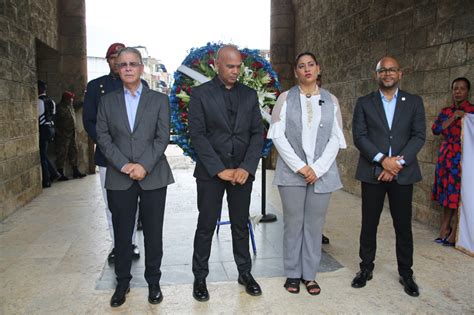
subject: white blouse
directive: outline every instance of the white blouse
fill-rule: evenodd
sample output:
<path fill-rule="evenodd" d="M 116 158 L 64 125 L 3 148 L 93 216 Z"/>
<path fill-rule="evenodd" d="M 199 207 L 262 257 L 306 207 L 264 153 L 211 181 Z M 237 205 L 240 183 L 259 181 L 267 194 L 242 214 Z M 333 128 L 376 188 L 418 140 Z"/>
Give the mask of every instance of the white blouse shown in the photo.
<path fill-rule="evenodd" d="M 342 122 L 339 104 L 337 98 L 331 94 L 332 100 L 334 105 L 334 122 L 329 140 L 321 156 L 316 160 L 314 160 L 314 155 L 318 129 L 320 124 L 321 116 L 320 95 L 313 95 L 311 98 L 313 117 L 311 125 L 308 124 L 308 117 L 306 105 L 306 96 L 300 93 L 300 99 L 302 118 L 302 145 L 308 164 L 315 172 L 318 178 L 322 177 L 328 170 L 336 158 L 338 151 L 347 147 L 342 130 Z M 283 160 L 295 173 L 306 165 L 306 162 L 300 159 L 295 152 L 285 135 L 286 123 L 286 110 L 287 104 L 286 99 L 288 90 L 280 95 L 278 99 L 272 114 L 272 122 L 268 134 L 268 138 L 271 138 L 280 156 Z"/>

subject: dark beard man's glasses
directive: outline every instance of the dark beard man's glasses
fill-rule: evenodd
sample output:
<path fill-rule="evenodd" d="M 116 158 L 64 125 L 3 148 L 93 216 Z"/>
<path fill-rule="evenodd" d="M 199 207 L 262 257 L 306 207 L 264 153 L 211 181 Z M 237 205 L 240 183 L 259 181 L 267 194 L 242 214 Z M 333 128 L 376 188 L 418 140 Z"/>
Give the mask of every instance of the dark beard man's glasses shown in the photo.
<path fill-rule="evenodd" d="M 376 70 L 376 72 L 379 74 L 391 75 L 396 73 L 401 69 L 397 68 L 381 68 Z"/>

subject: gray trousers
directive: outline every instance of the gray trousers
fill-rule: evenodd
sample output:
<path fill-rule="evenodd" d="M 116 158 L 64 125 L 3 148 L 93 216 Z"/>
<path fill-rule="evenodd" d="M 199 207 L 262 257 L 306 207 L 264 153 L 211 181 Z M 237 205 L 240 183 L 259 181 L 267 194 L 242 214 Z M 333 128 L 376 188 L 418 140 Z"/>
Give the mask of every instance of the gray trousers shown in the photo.
<path fill-rule="evenodd" d="M 302 278 L 305 280 L 315 280 L 317 271 L 321 260 L 321 250 L 322 232 L 329 203 L 331 193 L 314 193 L 314 185 L 309 185 L 305 187 L 301 186 L 278 186 L 283 208 L 284 229 L 283 244 L 284 274 L 288 278 Z"/>

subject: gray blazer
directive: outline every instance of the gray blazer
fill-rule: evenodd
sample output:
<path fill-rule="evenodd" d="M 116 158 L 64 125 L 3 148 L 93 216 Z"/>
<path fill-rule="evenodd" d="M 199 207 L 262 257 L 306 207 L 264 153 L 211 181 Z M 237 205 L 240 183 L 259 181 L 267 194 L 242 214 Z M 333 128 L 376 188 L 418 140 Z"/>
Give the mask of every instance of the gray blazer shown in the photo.
<path fill-rule="evenodd" d="M 130 129 L 126 108 L 123 88 L 103 96 L 99 102 L 96 128 L 97 132 L 97 142 L 107 161 L 105 188 L 112 190 L 127 190 L 134 182 L 129 176 L 120 171 L 125 164 L 130 162 L 141 164 L 147 172 L 145 178 L 138 182 L 143 190 L 152 190 L 164 187 L 174 182 L 172 174 L 164 152 L 169 142 L 170 114 L 168 96 L 143 86 L 133 130 Z"/>
<path fill-rule="evenodd" d="M 379 90 L 358 99 L 354 110 L 352 126 L 354 144 L 360 150 L 360 155 L 356 173 L 356 178 L 361 181 L 374 184 L 379 183 L 374 175 L 374 168 L 378 163 L 373 162 L 373 158 L 380 152 L 388 156 L 390 145 L 392 149 L 392 156 L 404 156 L 405 166 L 397 176 L 397 182 L 402 185 L 414 184 L 422 179 L 420 168 L 417 159 L 417 154 L 424 145 L 426 129 L 424 105 L 421 97 L 399 90 L 391 130 L 388 125 Z"/>

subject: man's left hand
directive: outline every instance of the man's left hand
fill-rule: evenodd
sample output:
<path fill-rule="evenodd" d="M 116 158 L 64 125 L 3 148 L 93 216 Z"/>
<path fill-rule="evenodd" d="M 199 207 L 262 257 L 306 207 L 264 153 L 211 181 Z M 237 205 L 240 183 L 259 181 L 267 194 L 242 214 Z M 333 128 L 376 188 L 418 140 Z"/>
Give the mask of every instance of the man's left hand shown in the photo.
<path fill-rule="evenodd" d="M 147 174 L 147 172 L 141 164 L 135 163 L 133 168 L 129 175 L 131 179 L 140 181 L 141 180 L 145 179 L 144 178 Z"/>
<path fill-rule="evenodd" d="M 237 183 L 241 185 L 245 184 L 246 180 L 248 179 L 249 173 L 249 172 L 242 168 L 237 168 L 235 171 L 234 175 L 233 180 L 232 182 Z"/>
<path fill-rule="evenodd" d="M 401 156 L 396 156 L 392 157 L 386 157 L 382 162 L 382 167 L 393 175 L 397 175 L 403 168 L 403 167 L 399 161 L 403 159 L 405 157 Z"/>
<path fill-rule="evenodd" d="M 391 173 L 388 171 L 384 169 L 381 173 L 378 178 L 378 181 L 387 182 L 391 182 L 394 178 L 395 176 Z"/>

